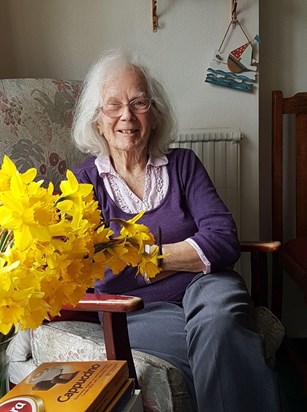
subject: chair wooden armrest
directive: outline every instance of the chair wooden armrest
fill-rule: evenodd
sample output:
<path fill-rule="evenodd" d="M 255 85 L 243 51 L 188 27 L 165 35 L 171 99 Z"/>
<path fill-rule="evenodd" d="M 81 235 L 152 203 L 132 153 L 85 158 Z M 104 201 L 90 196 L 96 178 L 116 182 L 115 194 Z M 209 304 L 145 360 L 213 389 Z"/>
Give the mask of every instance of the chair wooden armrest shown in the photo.
<path fill-rule="evenodd" d="M 76 312 L 83 311 L 90 312 L 103 312 L 103 320 L 102 324 L 106 351 L 107 359 L 112 360 L 126 360 L 128 364 L 130 377 L 135 379 L 136 386 L 138 387 L 136 373 L 131 351 L 127 325 L 127 313 L 141 309 L 145 306 L 141 298 L 130 296 L 101 294 L 87 293 L 82 300 L 81 299 L 75 308 L 70 305 L 66 305 L 62 307 L 62 311 Z M 78 315 L 74 317 L 78 320 Z"/>
<path fill-rule="evenodd" d="M 281 247 L 281 242 L 277 241 L 241 241 L 240 243 L 241 251 L 250 253 L 251 275 L 251 296 L 256 306 L 268 306 L 268 297 L 269 293 L 268 282 L 268 270 L 267 253 L 278 252 Z M 272 308 L 274 305 L 274 295 L 272 295 Z"/>
<path fill-rule="evenodd" d="M 281 242 L 277 241 L 241 241 L 240 243 L 241 251 L 244 252 L 275 252 L 279 250 L 281 246 Z"/>
<path fill-rule="evenodd" d="M 83 299 L 74 307 L 70 305 L 63 305 L 62 310 L 84 311 L 119 312 L 129 312 L 139 310 L 144 307 L 143 300 L 140 298 L 132 296 L 121 295 L 103 294 L 86 293 Z"/>

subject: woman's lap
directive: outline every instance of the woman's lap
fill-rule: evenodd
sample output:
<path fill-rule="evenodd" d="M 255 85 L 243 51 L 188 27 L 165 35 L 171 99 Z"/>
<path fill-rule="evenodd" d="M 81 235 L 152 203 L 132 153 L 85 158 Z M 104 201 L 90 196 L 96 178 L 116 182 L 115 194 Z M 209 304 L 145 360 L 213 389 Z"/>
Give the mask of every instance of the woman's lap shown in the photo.
<path fill-rule="evenodd" d="M 187 356 L 185 325 L 184 313 L 182 307 L 177 304 L 169 302 L 157 302 L 153 303 L 148 303 L 143 310 L 128 314 L 128 323 L 130 343 L 132 348 L 140 351 L 145 352 L 163 359 L 180 369 L 183 373 L 184 378 L 188 386 L 190 391 L 194 391 L 193 382 L 189 362 Z"/>
<path fill-rule="evenodd" d="M 242 404 L 248 405 L 250 411 L 262 409 L 253 408 L 250 404 L 250 399 L 254 397 L 256 406 L 257 396 L 262 395 L 254 388 L 258 385 L 253 384 L 257 377 L 249 378 L 252 373 L 259 374 L 259 378 L 265 381 L 270 381 L 264 397 L 272 395 L 270 406 L 272 412 L 279 409 L 274 409 L 275 397 L 271 392 L 275 390 L 275 381 L 272 371 L 267 367 L 263 358 L 261 338 L 254 332 L 253 307 L 243 279 L 233 271 L 206 275 L 198 274 L 186 290 L 182 305 L 168 302 L 159 302 L 146 304 L 144 310 L 128 315 L 128 323 L 131 346 L 136 349 L 159 357 L 166 360 L 181 370 L 192 396 L 195 396 L 194 391 L 195 386 L 200 410 L 205 403 L 209 411 L 243 410 L 237 405 Z M 246 387 L 243 395 L 238 384 Z M 235 399 L 237 393 L 245 399 Z M 232 406 L 227 396 L 234 400 Z M 210 409 L 210 402 L 214 405 L 214 409 Z M 260 365 L 254 366 L 255 361 Z"/>
<path fill-rule="evenodd" d="M 183 301 L 183 306 L 186 318 L 187 346 L 188 357 L 194 380 L 199 405 L 206 405 L 209 411 L 243 411 L 247 410 L 261 412 L 265 410 L 280 411 L 278 386 L 275 374 L 266 364 L 263 354 L 263 345 L 260 336 L 255 332 L 254 309 L 243 279 L 234 272 L 224 272 L 217 274 L 210 274 L 195 280 L 187 289 Z M 200 369 L 199 365 L 206 365 Z"/>
<path fill-rule="evenodd" d="M 184 311 L 182 303 L 158 301 L 145 304 L 145 309 L 128 314 L 128 323 L 131 346 L 136 349 L 145 351 L 158 356 L 168 355 L 175 358 L 177 357 L 180 361 L 187 361 L 186 326 L 190 315 Z M 192 296 L 193 304 L 198 305 L 208 305 L 213 299 L 209 296 L 205 296 L 201 300 L 193 294 L 193 289 L 201 287 L 199 280 L 205 278 L 207 283 L 210 277 L 216 278 L 219 276 L 218 283 L 222 286 L 219 288 L 213 286 L 210 280 L 208 290 L 210 296 L 212 288 L 217 297 L 215 305 L 211 305 L 212 316 L 216 318 L 218 306 L 222 306 L 225 311 L 228 308 L 223 304 L 223 300 L 220 291 L 225 289 L 226 300 L 229 300 L 232 293 L 229 285 L 224 286 L 226 282 L 225 279 L 221 281 L 221 274 L 207 275 L 196 275 L 195 281 L 192 282 L 187 289 L 183 302 L 189 302 L 189 296 Z M 234 293 L 237 293 L 238 286 L 236 284 Z M 241 286 L 244 290 L 244 281 Z M 234 274 L 229 277 L 238 276 Z M 196 306 L 195 310 L 200 310 Z M 247 293 L 247 299 L 249 298 Z"/>

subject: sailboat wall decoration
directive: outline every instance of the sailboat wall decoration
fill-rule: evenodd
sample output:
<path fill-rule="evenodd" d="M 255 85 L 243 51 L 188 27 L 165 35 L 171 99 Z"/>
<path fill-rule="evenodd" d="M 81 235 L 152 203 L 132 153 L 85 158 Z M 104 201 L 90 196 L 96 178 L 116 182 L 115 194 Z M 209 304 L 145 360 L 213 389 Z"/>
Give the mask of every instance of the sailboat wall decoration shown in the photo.
<path fill-rule="evenodd" d="M 260 39 L 257 34 L 252 41 L 251 39 L 250 41 L 238 20 L 236 20 L 235 25 L 237 22 L 247 40 L 247 42 L 240 46 L 229 52 L 221 52 L 222 46 L 230 28 L 234 21 L 231 21 L 219 49 L 214 50 L 213 57 L 208 67 L 205 81 L 212 84 L 235 89 L 247 92 L 252 92 L 254 84 L 256 81 L 257 63 L 253 58 L 253 46 L 260 43 Z"/>

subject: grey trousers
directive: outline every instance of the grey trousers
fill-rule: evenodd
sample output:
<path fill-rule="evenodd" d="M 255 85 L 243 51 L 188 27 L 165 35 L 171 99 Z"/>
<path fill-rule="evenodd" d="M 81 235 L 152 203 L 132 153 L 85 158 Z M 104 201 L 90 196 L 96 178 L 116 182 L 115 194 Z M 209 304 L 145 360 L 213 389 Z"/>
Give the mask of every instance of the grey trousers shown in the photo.
<path fill-rule="evenodd" d="M 268 367 L 263 356 L 263 347 L 261 338 L 255 331 L 253 305 L 243 280 L 237 273 L 229 271 L 205 275 L 197 274 L 186 290 L 182 303 L 162 302 L 147 303 L 143 310 L 128 315 L 129 336 L 132 348 L 157 356 L 167 361 L 180 369 L 189 390 L 195 402 L 195 411 L 204 412 L 276 412 L 281 410 L 279 389 L 275 372 Z"/>

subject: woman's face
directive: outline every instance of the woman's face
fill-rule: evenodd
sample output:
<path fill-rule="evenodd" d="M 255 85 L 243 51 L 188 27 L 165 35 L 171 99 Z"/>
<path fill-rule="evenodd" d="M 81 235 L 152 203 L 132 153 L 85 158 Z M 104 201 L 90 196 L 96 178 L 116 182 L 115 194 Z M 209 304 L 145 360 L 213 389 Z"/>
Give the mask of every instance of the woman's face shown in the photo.
<path fill-rule="evenodd" d="M 133 113 L 127 104 L 138 97 L 147 97 L 146 85 L 141 75 L 135 70 L 128 68 L 118 74 L 110 77 L 102 90 L 103 104 L 120 103 L 124 105 L 122 115 L 116 118 L 111 118 L 107 116 L 100 110 L 97 126 L 100 134 L 104 136 L 109 146 L 111 154 L 118 151 L 141 153 L 147 154 L 147 147 L 149 138 L 152 131 L 156 126 L 156 121 L 152 109 L 144 113 Z"/>

